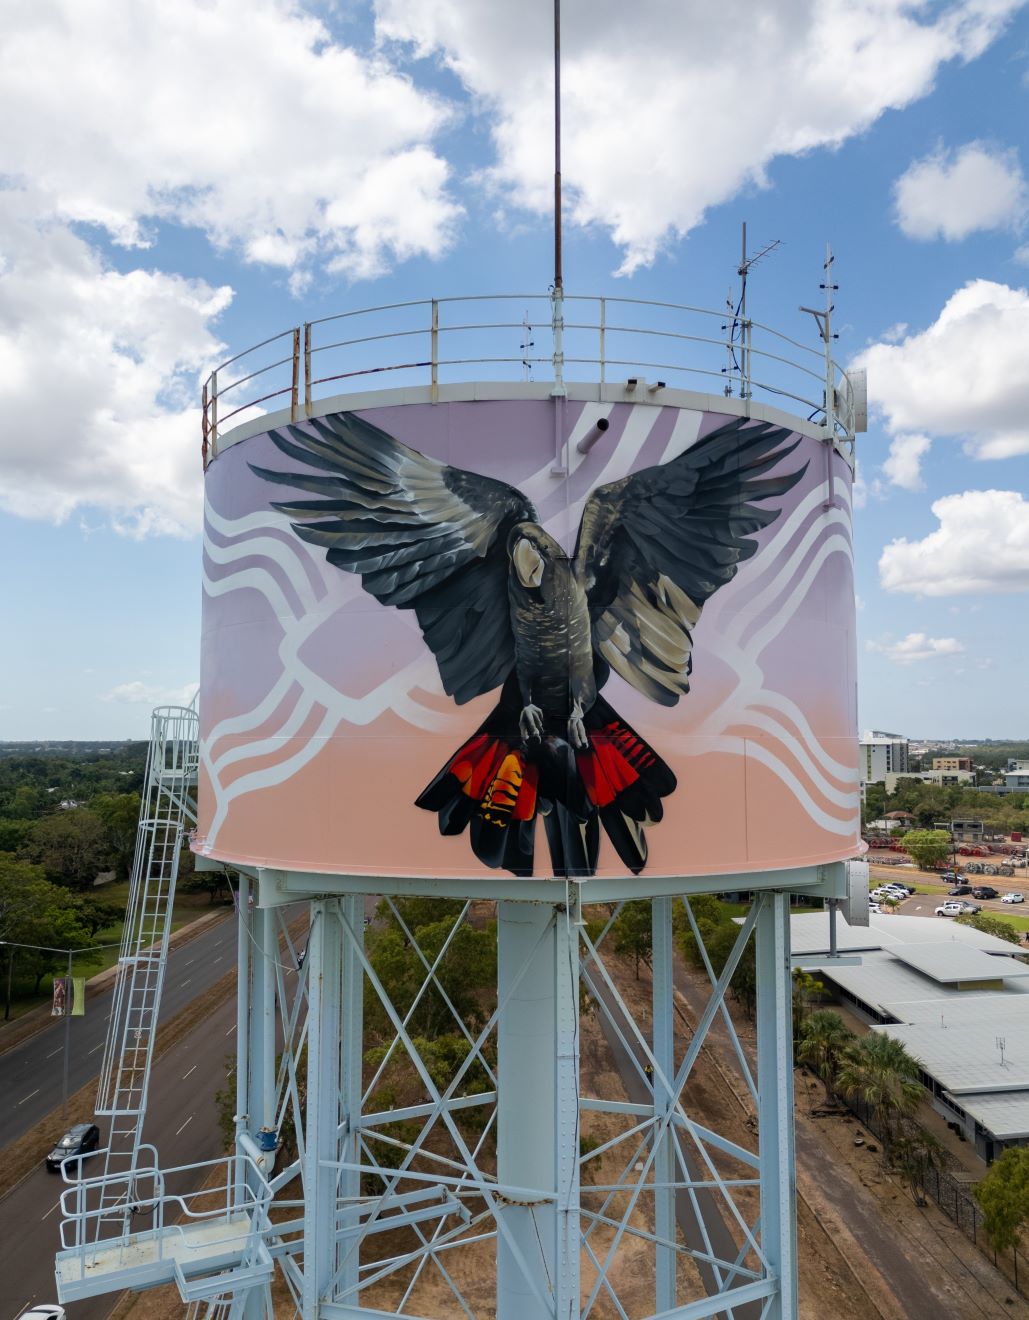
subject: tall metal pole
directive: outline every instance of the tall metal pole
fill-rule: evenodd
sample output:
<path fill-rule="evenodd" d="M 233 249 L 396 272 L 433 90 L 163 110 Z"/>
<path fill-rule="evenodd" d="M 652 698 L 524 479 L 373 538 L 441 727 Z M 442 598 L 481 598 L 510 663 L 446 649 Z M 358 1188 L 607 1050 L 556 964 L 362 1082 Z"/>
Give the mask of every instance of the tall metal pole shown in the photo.
<path fill-rule="evenodd" d="M 661 1132 L 660 1124 L 665 1117 L 671 1104 L 670 1082 L 674 1075 L 672 900 L 669 896 L 652 900 L 652 994 L 654 1070 L 652 1079 L 655 1131 Z M 655 1310 L 659 1313 L 672 1310 L 676 1304 L 676 1271 L 675 1158 L 671 1125 L 659 1137 L 653 1165 L 655 1189 L 655 1236 L 659 1241 L 655 1248 Z"/>
<path fill-rule="evenodd" d="M 563 290 L 562 249 L 562 194 L 561 171 L 561 41 L 560 0 L 554 0 L 554 127 L 555 133 L 554 154 L 554 289 L 559 295 Z"/>
<path fill-rule="evenodd" d="M 67 1124 L 68 1116 L 70 1045 L 70 1027 L 71 1007 L 70 998 L 72 991 L 72 969 L 73 953 L 71 949 L 67 950 L 68 964 L 64 1003 L 64 1049 L 63 1072 L 63 1121 Z"/>

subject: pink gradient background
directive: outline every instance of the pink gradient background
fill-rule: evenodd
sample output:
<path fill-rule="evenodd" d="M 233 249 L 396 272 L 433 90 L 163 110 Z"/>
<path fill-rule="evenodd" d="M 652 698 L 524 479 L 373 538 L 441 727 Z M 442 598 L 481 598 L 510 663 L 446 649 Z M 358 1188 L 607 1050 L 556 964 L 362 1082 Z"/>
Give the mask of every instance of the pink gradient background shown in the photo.
<path fill-rule="evenodd" d="M 442 838 L 434 814 L 415 808 L 414 799 L 496 702 L 495 692 L 460 707 L 444 694 L 412 613 L 383 606 L 360 588 L 360 579 L 326 565 L 322 552 L 301 542 L 269 505 L 287 493 L 254 476 L 248 462 L 284 471 L 297 467 L 262 434 L 228 447 L 208 468 L 201 704 L 200 818 L 194 848 L 214 858 L 293 869 L 384 876 L 495 877 L 473 854 L 467 837 Z M 613 674 L 604 695 L 672 767 L 680 781 L 661 824 L 648 829 L 648 875 L 698 874 L 783 868 L 845 858 L 859 847 L 854 599 L 850 544 L 850 469 L 834 456 L 835 508 L 825 510 L 826 447 L 804 436 L 781 470 L 808 467 L 803 479 L 784 497 L 781 518 L 758 535 L 758 553 L 708 602 L 696 630 L 691 690 L 674 708 L 657 707 Z M 361 415 L 424 454 L 510 482 L 531 494 L 549 531 L 573 550 L 581 500 L 597 485 L 671 457 L 676 426 L 704 434 L 728 418 L 650 405 L 605 405 L 611 428 L 568 479 L 553 479 L 553 403 L 527 400 L 404 405 L 362 410 Z M 598 875 L 623 875 L 624 869 L 605 839 Z M 564 424 L 574 443 L 584 404 L 567 403 Z M 535 853 L 537 875 L 550 866 L 541 824 Z"/>

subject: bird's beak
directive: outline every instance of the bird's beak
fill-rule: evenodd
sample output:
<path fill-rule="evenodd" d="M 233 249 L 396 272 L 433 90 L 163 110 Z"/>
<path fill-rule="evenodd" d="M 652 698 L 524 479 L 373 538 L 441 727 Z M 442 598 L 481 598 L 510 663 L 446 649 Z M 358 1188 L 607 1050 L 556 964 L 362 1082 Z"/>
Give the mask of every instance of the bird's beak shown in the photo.
<path fill-rule="evenodd" d="M 519 581 L 524 588 L 538 588 L 544 572 L 545 562 L 531 541 L 523 537 L 516 542 L 512 554 L 512 559 Z"/>

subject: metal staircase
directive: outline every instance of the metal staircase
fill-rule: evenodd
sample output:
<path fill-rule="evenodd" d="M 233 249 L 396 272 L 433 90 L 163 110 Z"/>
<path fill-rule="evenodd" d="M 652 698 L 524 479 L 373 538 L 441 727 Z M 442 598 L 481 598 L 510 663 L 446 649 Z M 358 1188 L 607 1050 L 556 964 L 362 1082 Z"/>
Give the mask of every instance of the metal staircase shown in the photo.
<path fill-rule="evenodd" d="M 137 1166 L 168 948 L 179 859 L 186 831 L 196 819 L 195 794 L 198 759 L 198 716 L 194 709 L 169 705 L 153 711 L 150 746 L 117 980 L 97 1097 L 96 1114 L 111 1119 L 104 1177 L 110 1190 L 105 1199 L 112 1218 L 128 1215 L 133 1198 L 131 1174 Z M 104 1236 L 105 1215 L 96 1219 L 97 1236 Z"/>

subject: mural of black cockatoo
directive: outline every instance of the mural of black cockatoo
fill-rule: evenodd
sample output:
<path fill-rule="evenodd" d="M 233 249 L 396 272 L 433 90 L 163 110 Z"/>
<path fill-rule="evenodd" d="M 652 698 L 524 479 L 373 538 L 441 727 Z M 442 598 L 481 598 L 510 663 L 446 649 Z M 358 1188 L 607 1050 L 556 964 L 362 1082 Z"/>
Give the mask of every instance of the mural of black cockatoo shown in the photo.
<path fill-rule="evenodd" d="M 418 797 L 417 806 L 437 813 L 441 834 L 458 835 L 468 828 L 474 854 L 489 867 L 531 876 L 537 816 L 543 816 L 554 875 L 590 876 L 596 870 L 602 825 L 625 867 L 637 875 L 648 860 L 645 827 L 660 821 L 677 779 L 658 754 L 619 716 L 601 693 L 612 670 L 646 697 L 664 706 L 674 706 L 689 687 L 693 633 L 704 604 L 758 548 L 750 536 L 779 517 L 780 507 L 758 507 L 789 492 L 805 469 L 765 477 L 795 450 L 788 430 L 739 418 L 708 434 L 679 456 L 593 490 L 584 507 L 572 557 L 540 525 L 535 507 L 519 490 L 499 480 L 452 467 L 419 453 L 353 413 L 340 413 L 268 433 L 279 450 L 306 470 L 283 472 L 250 465 L 259 478 L 314 495 L 274 502 L 304 541 L 323 549 L 330 564 L 361 576 L 364 589 L 385 605 L 413 610 L 448 693 L 460 704 L 499 688 L 499 703 Z"/>

